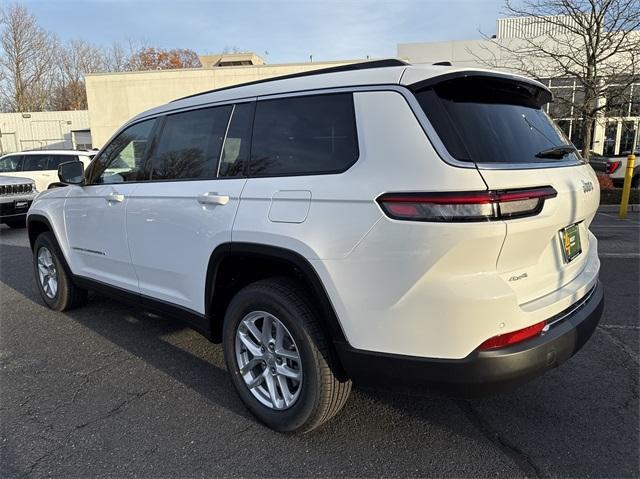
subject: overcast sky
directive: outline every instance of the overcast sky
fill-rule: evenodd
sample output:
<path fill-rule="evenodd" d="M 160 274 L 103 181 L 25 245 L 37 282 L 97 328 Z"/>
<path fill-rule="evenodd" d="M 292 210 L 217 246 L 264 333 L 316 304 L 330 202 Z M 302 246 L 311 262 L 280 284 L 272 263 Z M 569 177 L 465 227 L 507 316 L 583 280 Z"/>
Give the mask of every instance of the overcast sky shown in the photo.
<path fill-rule="evenodd" d="M 24 4 L 37 16 L 42 26 L 55 33 L 63 40 L 81 38 L 103 45 L 119 42 L 125 45 L 130 39 L 165 48 L 190 48 L 201 54 L 221 52 L 227 46 L 256 52 L 270 63 L 309 61 L 309 54 L 316 60 L 332 60 L 395 56 L 397 43 L 427 41 L 440 41 L 479 38 L 479 29 L 488 34 L 495 34 L 495 20 L 499 16 L 503 0 L 400 0 L 375 1 L 359 0 L 291 1 L 265 0 L 259 1 L 243 0 L 229 1 L 207 0 L 23 0 Z M 1 4 L 12 0 L 0 0 Z"/>

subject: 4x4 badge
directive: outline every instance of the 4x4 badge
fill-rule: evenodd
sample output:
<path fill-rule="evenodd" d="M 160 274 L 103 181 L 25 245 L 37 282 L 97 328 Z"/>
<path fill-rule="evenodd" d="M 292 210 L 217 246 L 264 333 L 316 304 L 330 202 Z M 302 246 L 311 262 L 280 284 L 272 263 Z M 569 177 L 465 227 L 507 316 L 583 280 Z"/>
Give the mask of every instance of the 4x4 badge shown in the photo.
<path fill-rule="evenodd" d="M 583 191 L 585 194 L 590 192 L 593 191 L 593 183 L 590 181 L 580 180 L 582 181 L 582 185 Z"/>

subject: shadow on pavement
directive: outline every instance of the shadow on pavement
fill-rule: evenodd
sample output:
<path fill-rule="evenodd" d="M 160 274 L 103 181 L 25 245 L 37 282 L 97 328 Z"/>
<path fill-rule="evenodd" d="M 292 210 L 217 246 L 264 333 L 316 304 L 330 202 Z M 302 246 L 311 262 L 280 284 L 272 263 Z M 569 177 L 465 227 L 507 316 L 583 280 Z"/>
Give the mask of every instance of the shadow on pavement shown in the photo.
<path fill-rule="evenodd" d="M 170 343 L 164 337 L 188 328 L 177 320 L 164 318 L 91 292 L 88 304 L 78 309 L 61 313 L 93 331 L 119 347 L 125 350 L 192 389 L 211 401 L 247 418 L 249 414 L 240 402 L 227 375 L 220 346 L 210 343 L 213 363 L 192 354 L 187 350 Z M 5 260 L 0 269 L 0 281 L 16 291 L 32 302 L 43 305 L 36 287 L 31 268 L 31 253 L 30 248 L 2 245 L 2 253 Z M 29 273 L 25 274 L 25 265 L 29 265 Z"/>
<path fill-rule="evenodd" d="M 516 391 L 493 397 L 472 400 L 452 399 L 440 396 L 412 396 L 382 391 L 355 390 L 344 411 L 316 433 L 292 441 L 310 445 L 331 441 L 346 448 L 353 446 L 353 441 L 365 446 L 383 441 L 387 449 L 376 454 L 389 459 L 428 450 L 429 443 L 413 443 L 414 439 L 420 441 L 426 429 L 433 444 L 464 436 L 467 446 L 475 444 L 479 450 L 496 449 L 513 461 L 525 476 L 557 475 L 564 476 L 633 476 L 638 474 L 637 456 L 631 457 L 638 442 L 637 416 L 638 366 L 613 345 L 604 334 L 597 332 L 582 352 L 564 365 Z M 184 346 L 172 343 L 170 337 L 186 328 L 178 321 L 162 318 L 93 294 L 87 307 L 63 314 L 198 393 L 210 401 L 243 417 L 250 417 L 233 389 L 225 370 L 221 347 L 207 342 L 204 338 L 187 336 Z M 28 247 L 3 245 L 0 281 L 34 303 L 41 304 L 31 270 L 31 253 Z M 262 434 L 285 439 L 263 428 Z"/>

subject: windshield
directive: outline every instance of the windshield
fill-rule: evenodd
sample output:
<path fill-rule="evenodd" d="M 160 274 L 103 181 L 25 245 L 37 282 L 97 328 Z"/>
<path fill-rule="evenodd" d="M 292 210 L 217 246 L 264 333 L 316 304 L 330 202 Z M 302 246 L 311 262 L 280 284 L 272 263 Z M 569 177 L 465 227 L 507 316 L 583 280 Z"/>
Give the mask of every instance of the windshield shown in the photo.
<path fill-rule="evenodd" d="M 458 160 L 479 163 L 536 163 L 554 161 L 580 160 L 577 152 L 569 151 L 552 160 L 539 153 L 571 144 L 541 108 L 546 95 L 540 95 L 541 90 L 533 85 L 520 83 L 512 80 L 492 77 L 460 77 L 440 83 L 417 92 L 416 96 L 420 104 L 451 156 Z"/>

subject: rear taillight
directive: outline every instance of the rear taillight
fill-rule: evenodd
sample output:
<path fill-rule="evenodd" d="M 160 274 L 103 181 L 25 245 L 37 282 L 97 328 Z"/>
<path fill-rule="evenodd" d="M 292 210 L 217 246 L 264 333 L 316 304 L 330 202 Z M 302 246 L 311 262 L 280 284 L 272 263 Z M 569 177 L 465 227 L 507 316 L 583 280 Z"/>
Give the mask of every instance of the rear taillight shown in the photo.
<path fill-rule="evenodd" d="M 481 350 L 489 350 L 507 346 L 521 342 L 539 335 L 543 330 L 547 322 L 543 321 L 533 325 L 516 331 L 492 337 L 480 345 L 478 349 Z"/>
<path fill-rule="evenodd" d="M 463 192 L 451 193 L 387 193 L 380 196 L 377 200 L 384 212 L 390 217 L 398 220 L 440 222 L 486 221 L 515 218 L 536 215 L 541 211 L 545 200 L 557 196 L 556 190 L 550 186 L 512 190 Z"/>
<path fill-rule="evenodd" d="M 611 174 L 618 170 L 621 164 L 621 161 L 611 161 L 607 163 L 607 165 L 606 170 L 607 174 Z"/>

